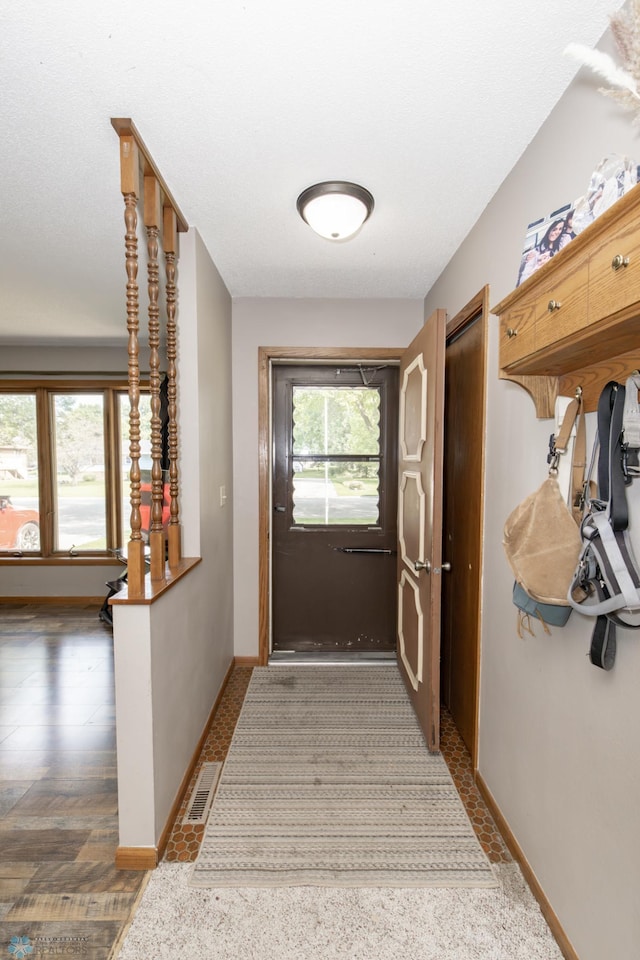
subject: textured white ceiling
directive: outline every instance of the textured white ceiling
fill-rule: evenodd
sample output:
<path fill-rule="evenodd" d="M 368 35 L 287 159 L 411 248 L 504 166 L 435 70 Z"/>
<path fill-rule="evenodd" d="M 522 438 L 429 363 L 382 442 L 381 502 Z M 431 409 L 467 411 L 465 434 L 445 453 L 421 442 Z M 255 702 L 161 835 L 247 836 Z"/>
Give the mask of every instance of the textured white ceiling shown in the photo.
<path fill-rule="evenodd" d="M 561 54 L 568 41 L 596 44 L 620 0 L 542 0 L 523 4 L 508 0 L 275 0 L 102 0 L 101 4 L 79 0 L 5 0 L 0 7 L 0 117 L 2 136 L 0 179 L 0 339 L 16 342 L 65 336 L 106 341 L 124 334 L 124 253 L 117 138 L 109 117 L 132 117 L 188 222 L 199 230 L 233 297 L 423 297 L 564 91 L 578 67 Z M 298 218 L 294 202 L 302 189 L 317 181 L 336 178 L 359 181 L 375 195 L 375 213 L 355 239 L 339 245 L 320 239 Z"/>

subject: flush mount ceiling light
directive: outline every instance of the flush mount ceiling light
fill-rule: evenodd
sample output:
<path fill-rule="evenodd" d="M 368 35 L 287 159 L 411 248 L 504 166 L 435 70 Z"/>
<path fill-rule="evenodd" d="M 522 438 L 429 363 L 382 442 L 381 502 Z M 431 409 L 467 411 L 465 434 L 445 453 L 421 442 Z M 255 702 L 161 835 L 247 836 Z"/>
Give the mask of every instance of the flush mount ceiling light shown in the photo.
<path fill-rule="evenodd" d="M 355 183 L 336 181 L 327 181 L 310 186 L 301 193 L 297 200 L 297 208 L 303 220 L 320 236 L 335 241 L 344 240 L 354 235 L 371 214 L 374 206 L 374 198 L 367 189 Z"/>

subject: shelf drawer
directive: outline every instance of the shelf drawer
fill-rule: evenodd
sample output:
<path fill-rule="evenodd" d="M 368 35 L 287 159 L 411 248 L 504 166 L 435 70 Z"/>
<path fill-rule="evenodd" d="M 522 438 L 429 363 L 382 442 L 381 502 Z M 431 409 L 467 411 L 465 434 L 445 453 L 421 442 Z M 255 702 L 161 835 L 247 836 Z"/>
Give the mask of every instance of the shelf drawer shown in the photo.
<path fill-rule="evenodd" d="M 507 369 L 535 351 L 536 307 L 536 301 L 533 299 L 519 304 L 511 310 L 500 317 L 500 365 L 503 369 Z"/>
<path fill-rule="evenodd" d="M 614 236 L 603 238 L 592 252 L 589 263 L 589 310 L 590 322 L 596 322 L 601 319 L 629 309 L 640 301 L 640 231 L 635 217 L 635 224 L 631 218 L 617 228 Z"/>
<path fill-rule="evenodd" d="M 571 264 L 570 269 L 555 277 L 552 283 L 547 284 L 541 291 L 536 304 L 536 328 L 535 349 L 538 351 L 577 333 L 588 324 L 588 262 L 584 259 Z"/>

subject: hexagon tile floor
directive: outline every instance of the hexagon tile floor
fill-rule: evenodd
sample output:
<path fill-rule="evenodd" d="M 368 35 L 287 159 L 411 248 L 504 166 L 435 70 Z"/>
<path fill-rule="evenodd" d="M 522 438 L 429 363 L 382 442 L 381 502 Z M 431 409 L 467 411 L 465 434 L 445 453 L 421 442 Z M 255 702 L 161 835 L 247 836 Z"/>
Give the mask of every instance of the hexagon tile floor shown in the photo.
<path fill-rule="evenodd" d="M 445 707 L 441 707 L 440 745 L 442 754 L 446 762 L 470 820 L 483 848 L 491 862 L 510 862 L 512 858 L 499 833 L 474 780 L 471 757 L 466 746 L 459 733 L 451 716 Z"/>
<path fill-rule="evenodd" d="M 170 861 L 195 861 L 206 826 L 183 823 L 187 808 L 202 762 L 224 761 L 230 744 L 253 668 L 249 667 L 235 667 L 225 689 L 201 754 L 173 828 L 163 859 Z M 441 721 L 441 749 L 473 827 L 487 855 L 492 862 L 509 862 L 511 857 L 474 782 L 471 759 L 467 749 L 447 711 L 443 707 Z"/>
<path fill-rule="evenodd" d="M 196 858 L 206 825 L 191 825 L 183 822 L 195 783 L 203 763 L 207 762 L 224 761 L 228 751 L 236 724 L 244 699 L 253 668 L 235 666 L 222 696 L 212 724 L 178 814 L 163 859 L 171 861 L 192 861 Z"/>

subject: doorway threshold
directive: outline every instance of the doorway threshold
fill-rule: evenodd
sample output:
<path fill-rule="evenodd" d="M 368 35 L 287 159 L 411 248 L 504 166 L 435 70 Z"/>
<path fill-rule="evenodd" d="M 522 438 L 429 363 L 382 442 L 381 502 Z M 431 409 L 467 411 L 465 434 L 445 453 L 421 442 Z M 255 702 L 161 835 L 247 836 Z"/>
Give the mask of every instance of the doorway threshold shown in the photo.
<path fill-rule="evenodd" d="M 270 656 L 268 662 L 269 666 L 304 664 L 331 665 L 342 664 L 365 665 L 388 665 L 396 661 L 396 651 L 338 651 L 334 652 L 322 651 L 273 651 Z"/>

